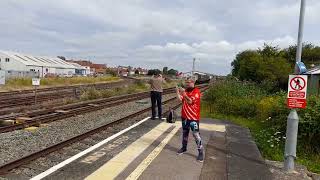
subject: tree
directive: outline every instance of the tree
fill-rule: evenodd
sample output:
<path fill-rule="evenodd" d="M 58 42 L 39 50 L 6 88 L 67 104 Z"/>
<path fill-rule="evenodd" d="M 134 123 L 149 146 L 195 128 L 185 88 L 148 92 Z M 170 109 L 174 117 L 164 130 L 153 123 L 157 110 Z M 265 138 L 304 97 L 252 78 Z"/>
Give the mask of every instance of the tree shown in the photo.
<path fill-rule="evenodd" d="M 256 51 L 251 50 L 247 50 L 237 54 L 235 59 L 234 60 L 231 64 L 233 68 L 232 71 L 232 75 L 237 77 L 241 80 L 246 80 L 254 78 L 251 76 L 256 76 L 256 74 L 254 72 L 258 65 L 257 66 L 257 62 L 260 57 L 259 53 Z M 256 63 L 253 62 L 256 61 Z"/>
<path fill-rule="evenodd" d="M 168 74 L 168 67 L 163 67 L 163 74 Z"/>
<path fill-rule="evenodd" d="M 148 74 L 146 75 L 152 75 L 159 74 L 162 72 L 158 69 L 150 69 L 149 71 L 148 69 Z"/>
<path fill-rule="evenodd" d="M 174 69 L 170 69 L 168 72 L 168 75 L 175 75 L 179 72 L 178 71 Z"/>
<path fill-rule="evenodd" d="M 233 68 L 232 71 L 232 75 L 236 77 L 241 80 L 253 81 L 259 84 L 264 84 L 269 91 L 275 91 L 281 89 L 286 89 L 287 85 L 288 76 L 293 69 L 289 62 L 284 58 L 284 53 L 277 47 L 275 47 L 265 44 L 262 49 L 254 50 L 249 50 L 243 51 L 237 54 L 235 59 L 231 64 Z"/>
<path fill-rule="evenodd" d="M 140 73 L 138 69 L 136 70 L 135 71 L 136 76 L 137 75 L 141 74 Z"/>
<path fill-rule="evenodd" d="M 313 44 L 309 43 L 304 43 L 302 47 L 302 58 L 301 56 L 302 61 L 306 64 L 307 67 L 309 67 L 313 64 L 320 64 L 320 47 L 318 46 L 314 46 Z M 293 67 L 294 67 L 296 59 L 296 52 L 297 46 L 295 45 L 291 46 L 290 46 L 287 48 L 282 50 L 283 54 L 283 57 L 287 59 L 292 66 Z"/>
<path fill-rule="evenodd" d="M 107 68 L 105 72 L 107 74 L 109 74 L 115 77 L 116 75 L 117 77 L 117 72 L 111 69 Z"/>

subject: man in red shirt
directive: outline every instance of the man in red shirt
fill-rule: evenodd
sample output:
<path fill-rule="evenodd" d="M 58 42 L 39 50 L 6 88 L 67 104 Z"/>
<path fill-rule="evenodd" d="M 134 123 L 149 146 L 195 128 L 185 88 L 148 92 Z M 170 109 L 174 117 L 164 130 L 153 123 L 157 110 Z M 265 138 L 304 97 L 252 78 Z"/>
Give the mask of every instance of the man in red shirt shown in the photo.
<path fill-rule="evenodd" d="M 185 81 L 186 85 L 186 89 L 180 88 L 176 88 L 178 98 L 182 101 L 182 109 L 181 113 L 182 125 L 183 133 L 182 144 L 182 148 L 177 152 L 179 155 L 182 154 L 187 151 L 187 145 L 188 141 L 189 131 L 191 129 L 196 142 L 199 153 L 197 159 L 198 161 L 203 162 L 204 157 L 203 156 L 203 147 L 202 142 L 199 131 L 200 111 L 200 101 L 201 93 L 199 89 L 195 87 L 194 80 L 190 79 L 189 79 Z"/>

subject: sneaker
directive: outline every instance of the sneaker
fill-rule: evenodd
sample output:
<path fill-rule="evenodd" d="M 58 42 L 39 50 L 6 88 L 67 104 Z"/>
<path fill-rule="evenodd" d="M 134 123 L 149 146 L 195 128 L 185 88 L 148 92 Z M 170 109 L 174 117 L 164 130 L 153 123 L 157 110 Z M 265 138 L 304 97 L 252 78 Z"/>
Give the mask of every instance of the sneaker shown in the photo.
<path fill-rule="evenodd" d="M 159 120 L 162 121 L 162 117 L 159 117 Z"/>
<path fill-rule="evenodd" d="M 176 153 L 179 155 L 181 155 L 187 151 L 187 149 L 186 148 L 182 148 Z"/>
<path fill-rule="evenodd" d="M 153 117 L 151 117 L 151 120 L 155 120 L 155 118 Z"/>
<path fill-rule="evenodd" d="M 199 152 L 197 159 L 197 161 L 202 162 L 203 162 L 204 159 L 203 152 Z"/>

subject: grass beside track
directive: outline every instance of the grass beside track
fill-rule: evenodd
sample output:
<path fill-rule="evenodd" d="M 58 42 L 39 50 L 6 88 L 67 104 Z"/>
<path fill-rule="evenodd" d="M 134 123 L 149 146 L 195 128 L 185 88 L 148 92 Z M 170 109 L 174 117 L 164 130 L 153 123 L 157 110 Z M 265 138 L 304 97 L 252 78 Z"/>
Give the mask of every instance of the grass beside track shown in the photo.
<path fill-rule="evenodd" d="M 120 88 L 108 89 L 102 90 L 98 90 L 94 88 L 90 88 L 85 90 L 81 92 L 80 100 L 89 100 L 101 98 L 107 98 L 113 96 L 128 94 L 137 93 L 150 90 L 150 86 L 148 83 L 141 81 L 137 81 L 137 82 L 131 85 L 124 87 Z M 172 81 L 173 82 L 168 82 L 164 84 L 163 83 L 163 88 L 169 88 L 174 87 L 176 86 L 176 82 Z"/>
<path fill-rule="evenodd" d="M 61 77 L 45 78 L 41 79 L 41 88 L 50 87 L 60 86 L 75 85 L 89 84 L 100 83 L 104 83 L 120 81 L 121 79 L 118 77 L 102 76 L 98 76 L 100 77 L 73 77 L 67 78 Z M 6 85 L 2 86 L 0 86 L 0 91 L 21 90 L 34 88 L 32 86 L 32 78 L 12 78 L 14 79 L 9 79 L 6 81 Z"/>
<path fill-rule="evenodd" d="M 276 136 L 278 133 L 273 131 L 273 129 L 266 129 L 259 121 L 252 119 L 248 118 L 244 118 L 235 116 L 209 112 L 208 107 L 207 109 L 204 104 L 201 112 L 203 117 L 210 117 L 208 118 L 227 120 L 239 125 L 249 128 L 252 135 L 263 157 L 270 160 L 277 161 L 284 161 L 284 146 L 285 138 Z M 320 154 L 315 154 L 307 150 L 303 147 L 299 146 L 299 142 L 298 141 L 297 156 L 296 162 L 303 165 L 307 167 L 309 171 L 316 173 L 320 173 Z"/>

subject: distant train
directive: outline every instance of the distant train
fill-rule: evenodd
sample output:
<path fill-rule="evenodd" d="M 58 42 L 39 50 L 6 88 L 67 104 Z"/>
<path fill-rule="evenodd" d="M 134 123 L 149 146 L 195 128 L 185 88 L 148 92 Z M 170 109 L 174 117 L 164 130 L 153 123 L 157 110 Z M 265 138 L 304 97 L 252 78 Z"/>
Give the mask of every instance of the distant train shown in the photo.
<path fill-rule="evenodd" d="M 213 75 L 203 73 L 195 72 L 194 75 L 195 81 L 196 79 L 195 84 L 200 84 L 209 83 L 210 81 L 213 77 Z"/>

